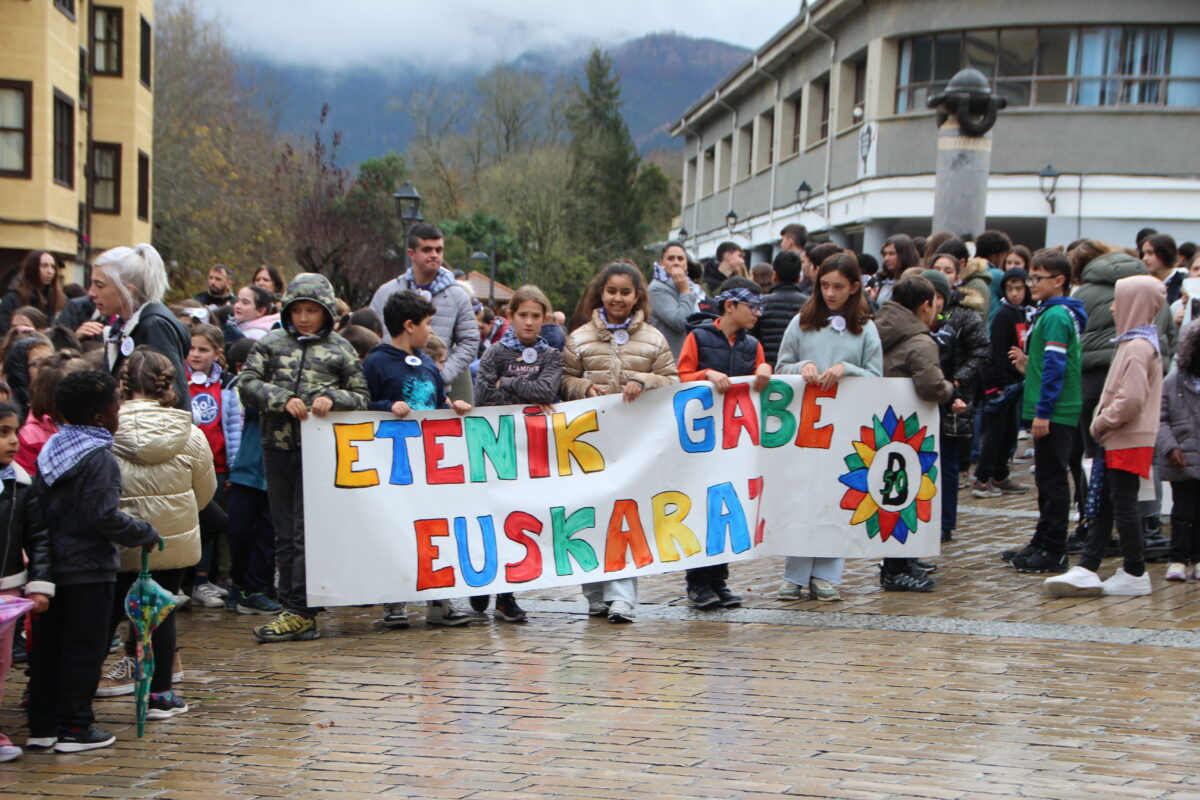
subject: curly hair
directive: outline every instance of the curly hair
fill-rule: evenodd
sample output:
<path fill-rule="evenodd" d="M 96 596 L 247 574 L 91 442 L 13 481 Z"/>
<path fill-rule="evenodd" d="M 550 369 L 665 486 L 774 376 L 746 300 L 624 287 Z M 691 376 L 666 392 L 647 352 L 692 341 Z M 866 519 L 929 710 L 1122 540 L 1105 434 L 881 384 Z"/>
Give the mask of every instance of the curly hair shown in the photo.
<path fill-rule="evenodd" d="M 1176 360 L 1180 370 L 1193 376 L 1200 377 L 1200 324 L 1195 320 L 1183 328 L 1178 341 L 1176 353 Z"/>
<path fill-rule="evenodd" d="M 66 423 L 78 425 L 93 425 L 96 415 L 104 413 L 117 399 L 116 394 L 117 382 L 110 374 L 102 370 L 86 369 L 70 373 L 62 378 L 55 391 L 54 402 L 61 416 Z"/>
<path fill-rule="evenodd" d="M 122 364 L 119 378 L 122 401 L 131 400 L 135 392 L 157 401 L 162 407 L 174 407 L 179 398 L 174 386 L 175 370 L 170 360 L 158 351 L 147 345 L 142 345 L 135 348 L 132 354 Z"/>
<path fill-rule="evenodd" d="M 63 377 L 71 372 L 88 368 L 87 362 L 83 360 L 79 351 L 68 349 L 55 352 L 43 359 L 31 386 L 30 395 L 30 410 L 34 417 L 40 419 L 46 415 L 58 422 L 64 422 L 54 402 L 55 390 Z"/>

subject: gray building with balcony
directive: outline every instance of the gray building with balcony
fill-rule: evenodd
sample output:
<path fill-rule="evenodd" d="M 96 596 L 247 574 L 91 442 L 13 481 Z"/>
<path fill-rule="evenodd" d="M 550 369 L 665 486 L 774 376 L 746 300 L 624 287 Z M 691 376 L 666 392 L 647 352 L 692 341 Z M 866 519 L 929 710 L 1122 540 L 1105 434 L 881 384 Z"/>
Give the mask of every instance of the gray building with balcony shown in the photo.
<path fill-rule="evenodd" d="M 929 234 L 933 210 L 937 120 L 925 102 L 964 66 L 981 70 L 1008 104 L 995 126 L 987 200 L 987 225 L 1008 231 L 1016 241 L 1031 247 L 1064 244 L 1085 235 L 1132 247 L 1136 231 L 1149 225 L 1181 241 L 1200 239 L 1200 0 L 1007 0 L 820 0 L 803 4 L 797 16 L 681 116 L 671 133 L 685 139 L 682 208 L 677 230 L 696 256 L 712 256 L 721 241 L 734 240 L 749 250 L 747 261 L 770 260 L 783 226 L 798 221 L 818 236 L 876 254 L 891 233 Z"/>

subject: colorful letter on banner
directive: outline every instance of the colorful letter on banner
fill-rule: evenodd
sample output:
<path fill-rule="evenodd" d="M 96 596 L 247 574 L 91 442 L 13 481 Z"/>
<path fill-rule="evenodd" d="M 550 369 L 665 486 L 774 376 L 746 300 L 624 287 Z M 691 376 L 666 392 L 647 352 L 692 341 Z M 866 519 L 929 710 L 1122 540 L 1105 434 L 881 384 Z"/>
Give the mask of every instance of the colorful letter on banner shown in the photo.
<path fill-rule="evenodd" d="M 846 378 L 826 391 L 791 375 L 778 375 L 760 392 L 750 391 L 749 379 L 737 379 L 725 394 L 703 381 L 648 390 L 633 404 L 615 395 L 558 404 L 549 415 L 533 405 L 478 408 L 461 418 L 448 411 L 414 412 L 403 420 L 381 413 L 334 413 L 302 423 L 308 589 L 311 605 L 346 605 L 434 599 L 546 588 L 659 573 L 768 556 L 914 557 L 936 555 L 940 546 L 938 407 L 918 399 L 908 379 Z"/>

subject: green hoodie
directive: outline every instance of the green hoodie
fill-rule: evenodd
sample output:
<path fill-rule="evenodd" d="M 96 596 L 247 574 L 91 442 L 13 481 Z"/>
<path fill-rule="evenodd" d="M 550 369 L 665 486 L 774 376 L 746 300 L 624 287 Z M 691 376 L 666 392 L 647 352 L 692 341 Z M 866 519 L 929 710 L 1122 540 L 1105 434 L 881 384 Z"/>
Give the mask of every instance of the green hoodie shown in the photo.
<path fill-rule="evenodd" d="M 262 413 L 262 444 L 265 449 L 294 450 L 300 447 L 298 422 L 284 409 L 288 401 L 297 396 L 310 408 L 314 399 L 323 395 L 333 401 L 333 410 L 343 411 L 364 410 L 368 407 L 369 391 L 357 354 L 348 342 L 332 330 L 336 312 L 334 291 L 328 280 L 320 274 L 306 273 L 294 278 L 284 293 L 281 315 L 282 328 L 270 331 L 255 344 L 240 375 L 238 386 L 243 405 Z M 327 314 L 324 326 L 316 334 L 302 335 L 291 325 L 291 305 L 300 299 L 321 304 Z"/>

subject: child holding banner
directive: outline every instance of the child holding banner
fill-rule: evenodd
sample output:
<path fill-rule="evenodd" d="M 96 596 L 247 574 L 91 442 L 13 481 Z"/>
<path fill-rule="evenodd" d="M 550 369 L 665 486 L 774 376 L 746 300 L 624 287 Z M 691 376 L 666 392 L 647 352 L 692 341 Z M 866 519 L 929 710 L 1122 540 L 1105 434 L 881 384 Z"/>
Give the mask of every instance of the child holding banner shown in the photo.
<path fill-rule="evenodd" d="M 936 316 L 934 285 L 923 276 L 904 277 L 894 285 L 890 300 L 882 305 L 876 318 L 883 352 L 884 377 L 911 377 L 917 395 L 922 399 L 942 404 L 953 400 L 952 411 L 962 411 L 966 404 L 960 399 L 954 399 L 955 388 L 952 382 L 946 379 L 939 364 L 939 350 L 930 330 Z M 935 580 L 911 558 L 885 558 L 880 578 L 882 588 L 886 591 L 930 592 L 935 586 Z"/>
<path fill-rule="evenodd" d="M 405 417 L 412 411 L 452 408 L 460 415 L 470 411 L 471 405 L 459 399 L 449 403 L 441 372 L 431 358 L 421 351 L 432 336 L 432 322 L 436 309 L 432 302 L 413 290 L 404 290 L 391 294 L 384 306 L 384 321 L 391 336 L 391 343 L 383 343 L 372 349 L 362 364 L 371 398 L 370 410 L 389 411 L 400 417 Z M 455 608 L 451 600 L 427 601 L 426 624 L 454 627 L 470 624 L 470 616 Z M 402 629 L 410 625 L 405 602 L 393 602 L 385 605 L 385 614 L 381 622 L 384 627 Z"/>
<path fill-rule="evenodd" d="M 548 300 L 538 286 L 526 285 L 516 290 L 508 305 L 509 326 L 494 345 L 486 350 L 479 362 L 473 391 L 478 406 L 517 404 L 532 404 L 549 407 L 557 398 L 563 372 L 562 354 L 548 344 L 541 334 L 544 323 L 548 321 L 552 309 Z M 518 623 L 527 621 L 527 614 L 517 603 L 513 594 L 509 592 L 496 595 L 495 615 L 504 621 Z M 471 597 L 472 609 L 481 613 L 486 610 L 490 595 L 480 595 Z"/>
<path fill-rule="evenodd" d="M 817 271 L 815 291 L 785 331 L 781 342 L 777 372 L 781 374 L 800 374 L 806 382 L 818 384 L 827 390 L 845 376 L 881 376 L 883 371 L 883 357 L 879 334 L 869 315 L 863 296 L 860 267 L 854 255 L 843 253 L 828 257 Z M 784 578 L 776 594 L 782 600 L 802 600 L 806 585 L 812 599 L 829 602 L 841 600 L 839 589 L 846 559 L 839 557 L 792 557 L 786 559 Z"/>
<path fill-rule="evenodd" d="M 634 402 L 644 390 L 677 383 L 679 379 L 675 362 L 665 337 L 647 322 L 648 299 L 643 276 L 634 264 L 619 260 L 607 265 L 598 277 L 590 283 L 576 312 L 590 313 L 590 319 L 571 333 L 564 348 L 563 394 L 569 400 L 621 393 L 626 402 Z M 607 616 L 612 623 L 631 623 L 635 617 L 636 577 L 584 584 L 582 590 L 589 603 L 588 615 Z"/>
<path fill-rule="evenodd" d="M 771 366 L 766 363 L 762 344 L 749 333 L 762 313 L 761 287 L 752 280 L 735 276 L 722 283 L 714 301 L 722 316 L 692 329 L 682 345 L 678 365 L 680 380 L 684 382 L 707 380 L 713 383 L 718 392 L 723 393 L 730 388 L 729 378 L 754 375 L 753 391 L 763 391 L 772 372 Z M 737 607 L 742 599 L 728 588 L 729 569 L 727 563 L 687 569 L 686 574 L 688 598 L 695 608 Z"/>
<path fill-rule="evenodd" d="M 282 328 L 272 330 L 256 343 L 243 369 L 239 390 L 244 406 L 260 412 L 268 496 L 276 534 L 276 557 L 279 575 L 278 592 L 283 611 L 269 623 L 253 630 L 260 642 L 278 642 L 319 638 L 316 617 L 321 609 L 308 606 L 305 561 L 303 478 L 299 422 L 306 419 L 310 411 L 321 418 L 334 410 L 366 410 L 369 394 L 360 363 L 352 346 L 332 330 L 336 312 L 333 288 L 325 276 L 305 272 L 294 279 L 285 292 L 281 313 Z"/>

